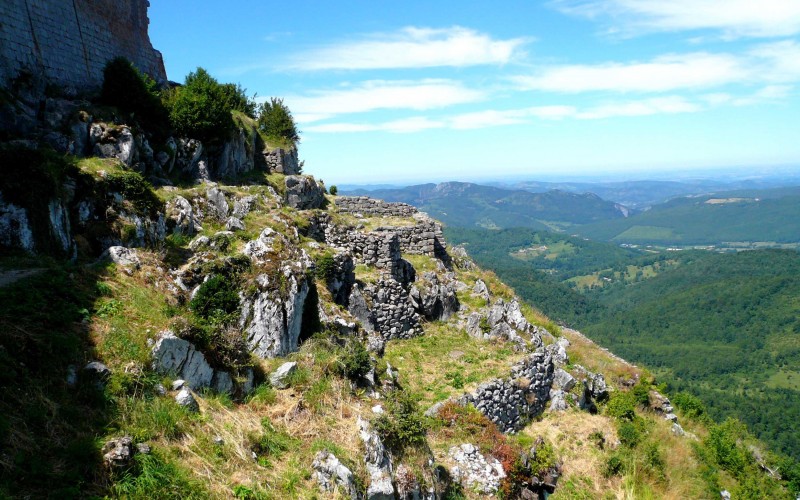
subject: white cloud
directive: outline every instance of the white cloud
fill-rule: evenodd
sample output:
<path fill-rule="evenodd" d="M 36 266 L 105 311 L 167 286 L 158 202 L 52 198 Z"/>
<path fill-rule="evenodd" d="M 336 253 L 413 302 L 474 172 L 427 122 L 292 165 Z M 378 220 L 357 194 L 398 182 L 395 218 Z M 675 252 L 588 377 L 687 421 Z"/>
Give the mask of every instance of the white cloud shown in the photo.
<path fill-rule="evenodd" d="M 644 32 L 675 31 L 706 29 L 719 30 L 725 38 L 750 37 L 774 37 L 789 36 L 800 33 L 800 2 L 795 0 L 634 0 L 557 0 L 552 4 L 563 12 L 608 22 L 611 26 L 610 32 L 632 35 Z"/>
<path fill-rule="evenodd" d="M 457 26 L 452 28 L 438 29 L 407 27 L 395 32 L 372 35 L 367 39 L 336 44 L 293 55 L 289 64 L 284 68 L 302 70 L 419 68 L 448 66 L 455 67 L 494 64 L 505 64 L 522 55 L 522 47 L 530 39 L 520 38 L 496 40 L 485 34 L 469 29 Z"/>
<path fill-rule="evenodd" d="M 536 75 L 515 77 L 511 79 L 524 89 L 558 92 L 611 91 L 618 92 L 661 92 L 679 89 L 691 89 L 718 86 L 743 79 L 748 72 L 739 59 L 733 56 L 725 54 L 691 53 L 690 54 L 661 56 L 649 62 L 624 64 L 618 63 L 607 63 L 595 65 L 568 65 L 546 68 Z"/>
<path fill-rule="evenodd" d="M 697 112 L 705 109 L 701 104 L 692 102 L 681 96 L 667 96 L 647 99 L 606 103 L 581 109 L 567 105 L 554 105 L 502 110 L 486 110 L 449 116 L 435 120 L 420 116 L 374 124 L 345 122 L 316 125 L 304 128 L 304 132 L 321 133 L 350 133 L 379 131 L 397 133 L 407 133 L 435 129 L 453 129 L 457 130 L 486 128 L 531 123 L 535 120 L 558 120 L 565 119 L 592 120 L 617 117 L 626 117 Z"/>
<path fill-rule="evenodd" d="M 467 88 L 460 83 L 448 80 L 432 80 L 415 81 L 367 81 L 355 86 L 333 90 L 317 91 L 305 96 L 287 96 L 284 100 L 300 123 L 308 123 L 342 114 L 367 112 L 376 110 L 399 109 L 425 110 L 446 107 L 451 105 L 476 102 L 486 97 L 483 92 Z"/>
<path fill-rule="evenodd" d="M 800 44 L 789 40 L 756 45 L 740 54 L 698 52 L 663 55 L 649 61 L 624 63 L 612 62 L 590 65 L 567 65 L 544 67 L 537 74 L 517 76 L 510 79 L 522 89 L 566 93 L 587 92 L 591 91 L 656 93 L 680 90 L 701 90 L 733 84 L 753 85 L 769 83 L 789 83 L 800 80 Z"/>

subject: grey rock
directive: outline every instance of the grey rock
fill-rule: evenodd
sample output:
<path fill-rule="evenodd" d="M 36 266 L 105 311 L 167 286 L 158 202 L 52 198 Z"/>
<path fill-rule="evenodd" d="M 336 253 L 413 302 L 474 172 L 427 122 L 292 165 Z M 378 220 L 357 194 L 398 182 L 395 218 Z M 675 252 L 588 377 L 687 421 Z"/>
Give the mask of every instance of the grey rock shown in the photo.
<path fill-rule="evenodd" d="M 723 500 L 731 500 L 732 497 L 730 493 L 726 490 L 721 490 L 720 493 L 720 498 Z"/>
<path fill-rule="evenodd" d="M 230 209 L 225 194 L 221 190 L 216 187 L 212 187 L 206 191 L 207 208 L 210 215 L 223 222 L 228 216 Z"/>
<path fill-rule="evenodd" d="M 83 367 L 82 371 L 82 375 L 85 380 L 94 385 L 99 389 L 102 389 L 110 376 L 112 371 L 103 363 L 96 361 L 92 361 Z"/>
<path fill-rule="evenodd" d="M 238 199 L 234 201 L 232 216 L 242 219 L 252 211 L 257 204 L 258 198 L 255 196 L 250 195 Z"/>
<path fill-rule="evenodd" d="M 165 331 L 160 333 L 152 350 L 153 369 L 159 373 L 177 376 L 186 381 L 189 386 L 196 389 L 210 387 L 214 374 L 214 370 L 207 362 L 204 355 L 189 342 L 176 336 L 170 331 Z"/>
<path fill-rule="evenodd" d="M 282 173 L 286 175 L 295 175 L 300 173 L 301 169 L 296 148 L 293 147 L 288 149 L 277 148 L 269 150 L 265 150 L 263 154 L 265 162 L 269 171 L 273 172 Z"/>
<path fill-rule="evenodd" d="M 686 433 L 682 427 L 677 422 L 673 422 L 672 428 L 671 429 L 673 433 L 677 436 L 682 437 L 686 435 Z"/>
<path fill-rule="evenodd" d="M 364 460 L 370 479 L 367 491 L 367 499 L 372 500 L 394 500 L 394 489 L 391 476 L 392 466 L 390 458 L 380 438 L 371 428 L 368 422 L 359 416 L 357 423 L 359 431 L 359 435 L 364 445 L 365 451 Z"/>
<path fill-rule="evenodd" d="M 74 365 L 68 365 L 67 369 L 67 373 L 65 381 L 68 387 L 76 387 L 78 380 L 77 367 Z"/>
<path fill-rule="evenodd" d="M 235 217 L 229 217 L 226 222 L 225 226 L 226 230 L 231 231 L 241 231 L 245 230 L 245 226 L 243 222 L 239 219 Z"/>
<path fill-rule="evenodd" d="M 10 203 L 4 202 L 2 193 L 0 193 L 0 246 L 5 247 L 20 248 L 30 253 L 35 250 L 35 245 L 32 228 L 29 222 L 27 211 L 23 208 Z"/>
<path fill-rule="evenodd" d="M 186 385 L 186 381 L 182 379 L 177 379 L 172 382 L 171 387 L 172 391 L 177 391 L 181 389 Z"/>
<path fill-rule="evenodd" d="M 334 492 L 338 488 L 342 488 L 343 492 L 353 500 L 361 499 L 352 471 L 340 462 L 333 454 L 326 450 L 321 450 L 316 455 L 312 464 L 312 476 L 317 482 L 321 490 L 325 492 Z"/>
<path fill-rule="evenodd" d="M 576 385 L 576 380 L 567 372 L 561 368 L 558 368 L 554 374 L 553 385 L 555 388 L 563 390 L 564 392 L 568 392 Z"/>
<path fill-rule="evenodd" d="M 101 260 L 107 260 L 119 265 L 126 267 L 139 268 L 141 264 L 141 262 L 135 249 L 128 248 L 121 246 L 111 246 L 100 257 Z"/>
<path fill-rule="evenodd" d="M 217 393 L 224 394 L 233 394 L 235 390 L 235 384 L 230 374 L 224 371 L 216 370 L 212 379 L 211 386 Z"/>
<path fill-rule="evenodd" d="M 195 234 L 203 229 L 201 224 L 202 220 L 202 213 L 195 209 L 189 201 L 181 196 L 178 196 L 167 203 L 167 211 L 168 224 L 174 233 L 190 236 Z"/>
<path fill-rule="evenodd" d="M 290 175 L 285 178 L 286 193 L 285 196 L 285 201 L 288 206 L 298 209 L 307 209 L 320 208 L 325 201 L 324 192 L 324 187 L 310 176 L 294 175 Z"/>
<path fill-rule="evenodd" d="M 116 470 L 125 469 L 131 465 L 133 457 L 136 452 L 131 436 L 124 436 L 106 442 L 102 449 L 104 463 L 108 468 Z"/>
<path fill-rule="evenodd" d="M 450 449 L 448 455 L 456 464 L 450 471 L 453 478 L 468 489 L 484 495 L 492 495 L 498 491 L 501 481 L 506 475 L 502 465 L 497 459 L 493 458 L 486 459 L 473 444 L 466 443 L 459 446 L 455 446 Z"/>
<path fill-rule="evenodd" d="M 556 412 L 565 411 L 569 408 L 569 404 L 566 399 L 566 393 L 562 390 L 551 391 L 551 400 L 549 410 Z"/>
<path fill-rule="evenodd" d="M 488 306 L 490 299 L 490 293 L 488 288 L 484 281 L 480 279 L 478 279 L 475 284 L 472 291 L 473 294 L 485 299 Z"/>
<path fill-rule="evenodd" d="M 202 235 L 197 237 L 189 243 L 189 248 L 194 251 L 210 246 L 211 242 L 210 238 L 206 236 Z"/>
<path fill-rule="evenodd" d="M 175 397 L 175 401 L 181 406 L 193 412 L 199 412 L 199 405 L 197 401 L 194 397 L 190 389 L 183 387 Z"/>
<path fill-rule="evenodd" d="M 297 371 L 297 362 L 287 362 L 283 364 L 276 370 L 269 375 L 270 382 L 273 387 L 279 389 L 285 389 L 289 387 L 289 383 L 288 380 L 291 375 Z"/>

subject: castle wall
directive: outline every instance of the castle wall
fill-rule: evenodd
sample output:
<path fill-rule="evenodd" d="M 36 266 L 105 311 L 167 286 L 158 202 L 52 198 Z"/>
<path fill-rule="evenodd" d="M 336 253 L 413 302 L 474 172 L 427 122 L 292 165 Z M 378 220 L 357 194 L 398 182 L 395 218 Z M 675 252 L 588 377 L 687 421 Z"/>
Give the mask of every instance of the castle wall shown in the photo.
<path fill-rule="evenodd" d="M 77 91 L 93 89 L 101 84 L 104 65 L 114 57 L 123 56 L 129 59 L 141 70 L 160 82 L 166 82 L 166 74 L 161 54 L 152 47 L 148 34 L 148 0 L 3 0 L 0 4 L 0 84 L 5 86 L 23 71 L 44 75 L 48 81 Z"/>

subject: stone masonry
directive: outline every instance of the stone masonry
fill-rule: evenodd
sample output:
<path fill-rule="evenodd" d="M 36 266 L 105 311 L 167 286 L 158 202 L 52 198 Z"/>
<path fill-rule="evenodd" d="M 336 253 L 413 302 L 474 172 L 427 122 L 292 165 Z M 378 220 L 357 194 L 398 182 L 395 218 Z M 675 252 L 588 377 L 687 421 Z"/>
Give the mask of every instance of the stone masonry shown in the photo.
<path fill-rule="evenodd" d="M 391 203 L 365 196 L 338 196 L 335 201 L 337 209 L 343 213 L 359 213 L 366 216 L 393 217 L 410 217 L 418 213 L 418 210 L 413 206 L 403 203 Z"/>
<path fill-rule="evenodd" d="M 5 86 L 23 71 L 28 71 L 35 75 L 43 75 L 48 81 L 76 91 L 96 88 L 102 81 L 103 70 L 107 62 L 117 56 L 125 56 L 141 70 L 163 84 L 167 79 L 161 53 L 153 49 L 148 34 L 148 0 L 90 0 L 70 1 L 48 0 L 3 0 L 0 4 L 0 86 Z"/>

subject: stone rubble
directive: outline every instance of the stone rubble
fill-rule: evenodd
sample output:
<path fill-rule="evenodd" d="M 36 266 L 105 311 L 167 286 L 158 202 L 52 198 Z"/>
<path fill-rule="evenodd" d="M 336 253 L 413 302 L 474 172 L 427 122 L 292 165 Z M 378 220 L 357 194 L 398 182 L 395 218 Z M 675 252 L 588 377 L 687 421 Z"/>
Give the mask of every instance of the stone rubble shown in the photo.
<path fill-rule="evenodd" d="M 358 490 L 352 471 L 340 462 L 338 458 L 327 450 L 321 450 L 316 455 L 312 464 L 312 478 L 316 480 L 320 488 L 324 492 L 335 492 L 338 488 L 342 488 L 345 494 L 353 500 L 357 500 L 361 498 L 361 494 Z"/>
<path fill-rule="evenodd" d="M 492 495 L 498 491 L 502 480 L 507 476 L 501 464 L 497 459 L 491 457 L 487 460 L 474 445 L 466 443 L 459 446 L 455 446 L 450 449 L 448 455 L 457 464 L 450 469 L 451 476 L 468 490 L 485 495 Z"/>

